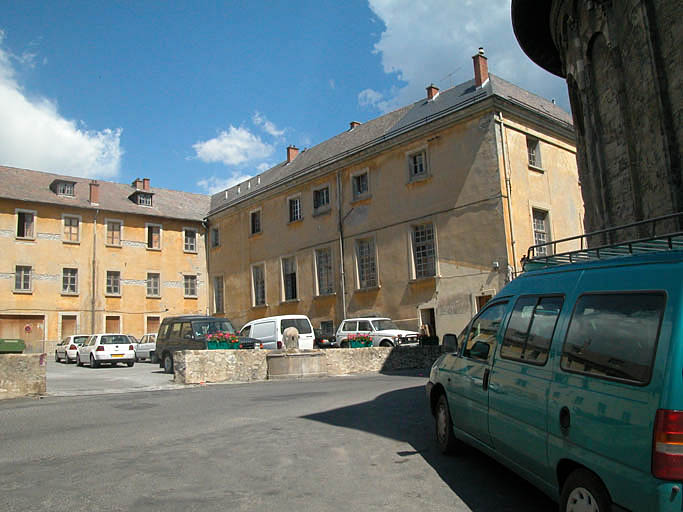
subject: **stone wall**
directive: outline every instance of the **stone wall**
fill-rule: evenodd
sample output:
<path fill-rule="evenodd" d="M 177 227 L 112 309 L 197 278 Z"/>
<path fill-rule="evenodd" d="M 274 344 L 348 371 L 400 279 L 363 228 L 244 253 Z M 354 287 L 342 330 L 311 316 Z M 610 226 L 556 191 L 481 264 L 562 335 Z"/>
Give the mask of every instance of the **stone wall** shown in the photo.
<path fill-rule="evenodd" d="M 378 372 L 417 368 L 428 369 L 441 353 L 441 346 L 429 346 L 419 347 L 401 347 L 397 348 L 383 347 L 376 347 L 352 349 L 329 350 L 325 352 L 327 359 L 327 371 L 329 376 L 336 376 L 360 373 Z"/>
<path fill-rule="evenodd" d="M 32 395 L 46 394 L 46 358 L 45 354 L 0 354 L 0 399 L 14 398 Z"/>
<path fill-rule="evenodd" d="M 268 352 L 263 350 L 195 350 L 193 351 L 179 351 L 174 353 L 175 381 L 182 384 L 194 384 L 214 382 L 245 382 L 267 380 L 267 369 L 266 356 Z"/>

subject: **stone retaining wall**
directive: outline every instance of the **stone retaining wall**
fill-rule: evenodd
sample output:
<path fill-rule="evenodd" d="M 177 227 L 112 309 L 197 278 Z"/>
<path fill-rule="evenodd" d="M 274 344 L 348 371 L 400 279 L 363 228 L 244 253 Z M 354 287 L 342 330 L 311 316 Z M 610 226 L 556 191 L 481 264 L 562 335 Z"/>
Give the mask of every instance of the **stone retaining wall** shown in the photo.
<path fill-rule="evenodd" d="M 183 384 L 195 384 L 213 382 L 245 382 L 267 380 L 267 369 L 266 356 L 268 352 L 263 350 L 191 350 L 174 352 L 175 382 Z"/>
<path fill-rule="evenodd" d="M 0 354 L 0 399 L 14 398 L 32 395 L 46 394 L 46 358 L 45 354 Z"/>
<path fill-rule="evenodd" d="M 441 353 L 441 346 L 433 346 L 399 347 L 395 348 L 387 347 L 375 347 L 351 349 L 327 350 L 327 371 L 329 376 L 336 376 L 361 373 L 389 371 L 402 369 L 429 368 Z"/>

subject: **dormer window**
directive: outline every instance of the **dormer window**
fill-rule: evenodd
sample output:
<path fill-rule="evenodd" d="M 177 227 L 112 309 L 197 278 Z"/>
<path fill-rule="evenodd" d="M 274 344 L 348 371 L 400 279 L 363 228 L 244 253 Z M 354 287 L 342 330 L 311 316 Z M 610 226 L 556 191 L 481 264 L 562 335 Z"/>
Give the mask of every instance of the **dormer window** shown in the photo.
<path fill-rule="evenodd" d="M 75 182 L 58 180 L 55 180 L 50 187 L 57 195 L 70 197 L 74 197 L 75 193 Z"/>
<path fill-rule="evenodd" d="M 138 193 L 137 196 L 138 201 L 136 202 L 140 205 L 147 206 L 152 206 L 152 195 L 150 194 L 142 193 Z"/>

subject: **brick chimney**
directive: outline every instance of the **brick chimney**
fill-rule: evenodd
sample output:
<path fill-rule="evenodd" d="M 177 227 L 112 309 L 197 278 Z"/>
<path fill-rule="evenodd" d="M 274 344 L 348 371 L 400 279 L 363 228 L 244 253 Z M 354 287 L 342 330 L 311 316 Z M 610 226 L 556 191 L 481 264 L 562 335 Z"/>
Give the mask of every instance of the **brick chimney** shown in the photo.
<path fill-rule="evenodd" d="M 137 189 L 135 190 L 141 190 L 143 186 L 143 180 L 139 178 L 137 178 L 133 181 L 132 186 L 133 186 Z"/>
<path fill-rule="evenodd" d="M 95 180 L 94 180 L 89 183 L 90 197 L 90 203 L 93 204 L 98 204 L 99 202 L 99 183 Z"/>
<path fill-rule="evenodd" d="M 429 100 L 433 100 L 439 94 L 439 90 L 434 84 L 430 84 L 426 89 L 427 93 L 427 99 Z"/>
<path fill-rule="evenodd" d="M 349 130 L 353 130 L 353 129 L 361 124 L 360 122 L 355 121 L 351 121 Z"/>
<path fill-rule="evenodd" d="M 150 179 L 148 178 L 143 178 L 143 190 L 148 191 L 150 190 Z"/>
<path fill-rule="evenodd" d="M 478 54 L 472 57 L 474 65 L 474 73 L 475 83 L 477 87 L 481 87 L 489 78 L 488 69 L 487 59 L 484 54 L 484 50 L 481 46 L 478 51 Z"/>
<path fill-rule="evenodd" d="M 291 145 L 287 147 L 287 163 L 291 163 L 296 157 L 298 155 L 299 149 L 292 145 Z"/>

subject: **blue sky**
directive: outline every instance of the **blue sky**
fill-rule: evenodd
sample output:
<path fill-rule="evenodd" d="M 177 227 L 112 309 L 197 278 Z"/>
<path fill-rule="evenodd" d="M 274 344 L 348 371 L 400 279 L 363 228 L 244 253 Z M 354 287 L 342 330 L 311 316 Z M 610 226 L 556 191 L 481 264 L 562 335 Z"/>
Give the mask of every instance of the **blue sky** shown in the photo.
<path fill-rule="evenodd" d="M 152 186 L 203 193 L 216 192 L 285 160 L 286 146 L 310 147 L 347 129 L 350 121 L 363 122 L 423 97 L 430 82 L 444 89 L 473 77 L 471 57 L 481 45 L 485 48 L 491 72 L 547 98 L 555 98 L 561 107 L 569 109 L 565 82 L 540 69 L 521 52 L 511 30 L 509 0 L 338 0 L 246 2 L 185 1 L 105 2 L 99 0 L 56 2 L 23 0 L 3 3 L 0 29 L 0 165 L 130 183 L 137 177 L 151 177 Z"/>

